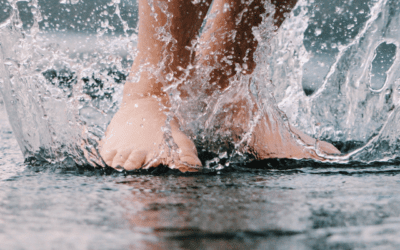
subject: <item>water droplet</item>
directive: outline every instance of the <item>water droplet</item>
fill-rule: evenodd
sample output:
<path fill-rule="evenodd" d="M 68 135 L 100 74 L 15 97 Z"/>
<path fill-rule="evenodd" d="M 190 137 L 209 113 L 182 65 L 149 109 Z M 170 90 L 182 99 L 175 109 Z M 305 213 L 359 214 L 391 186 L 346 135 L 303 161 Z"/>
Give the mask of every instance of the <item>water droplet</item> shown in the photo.
<path fill-rule="evenodd" d="M 228 11 L 229 11 L 230 7 L 231 6 L 227 3 L 224 4 L 223 13 L 224 13 Z"/>
<path fill-rule="evenodd" d="M 338 14 L 341 14 L 342 13 L 344 9 L 340 7 L 336 6 L 335 8 L 335 12 Z"/>
<path fill-rule="evenodd" d="M 219 157 L 221 159 L 229 157 L 228 156 L 226 151 L 221 153 L 220 152 Z"/>
<path fill-rule="evenodd" d="M 138 104 L 133 105 L 137 108 L 138 108 Z"/>
<path fill-rule="evenodd" d="M 143 128 L 145 126 L 142 124 L 139 126 Z"/>
<path fill-rule="evenodd" d="M 217 168 L 216 166 L 216 170 L 220 170 L 224 169 L 224 166 L 220 164 L 219 163 Z"/>
<path fill-rule="evenodd" d="M 167 81 L 172 81 L 173 79 L 173 74 L 171 73 L 167 74 L 166 77 Z"/>

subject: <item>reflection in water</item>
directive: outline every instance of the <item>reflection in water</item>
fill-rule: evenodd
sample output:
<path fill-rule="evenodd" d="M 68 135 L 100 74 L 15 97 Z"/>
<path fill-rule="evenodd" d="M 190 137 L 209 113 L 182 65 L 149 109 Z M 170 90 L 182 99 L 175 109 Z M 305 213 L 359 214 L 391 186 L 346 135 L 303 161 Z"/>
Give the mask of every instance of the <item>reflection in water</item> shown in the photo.
<path fill-rule="evenodd" d="M 162 239 L 159 246 L 165 249 L 177 248 L 190 249 L 216 248 L 219 246 L 223 248 L 235 246 L 240 248 L 248 246 L 259 247 L 259 242 L 265 238 L 270 246 L 289 240 L 306 229 L 308 222 L 301 222 L 300 218 L 307 217 L 308 213 L 305 209 L 298 205 L 293 192 L 286 192 L 292 187 L 275 187 L 276 176 L 267 176 L 232 174 L 224 176 L 199 176 L 187 177 L 165 176 L 136 176 L 129 178 L 121 183 L 133 187 L 131 200 L 127 203 L 140 210 L 126 216 L 133 227 L 148 231 Z M 296 212 L 290 211 L 297 206 Z"/>
<path fill-rule="evenodd" d="M 387 246 L 387 244 L 397 244 L 391 236 L 400 234 L 400 226 L 396 221 L 399 216 L 400 197 L 394 191 L 398 185 L 395 180 L 398 170 L 392 166 L 361 169 L 298 169 L 287 171 L 275 171 L 255 170 L 237 173 L 229 173 L 213 176 L 153 176 L 141 175 L 129 177 L 118 183 L 132 187 L 132 193 L 124 206 L 134 207 L 135 211 L 126 213 L 126 218 L 136 231 L 145 232 L 158 238 L 158 243 L 151 242 L 151 246 L 157 249 L 212 249 L 233 247 L 241 249 L 336 249 L 362 247 L 373 245 Z M 368 239 L 387 230 L 394 230 L 375 240 Z"/>

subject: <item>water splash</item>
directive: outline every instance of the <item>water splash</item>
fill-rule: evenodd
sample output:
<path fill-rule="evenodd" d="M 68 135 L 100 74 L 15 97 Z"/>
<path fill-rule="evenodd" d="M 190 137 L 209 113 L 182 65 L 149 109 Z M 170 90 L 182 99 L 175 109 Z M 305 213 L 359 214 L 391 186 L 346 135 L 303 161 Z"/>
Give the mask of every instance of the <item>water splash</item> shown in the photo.
<path fill-rule="evenodd" d="M 398 87 L 398 54 L 397 50 L 385 67 L 379 71 L 386 76 L 383 86 L 379 89 L 374 89 L 371 76 L 372 65 L 380 46 L 386 43 L 397 47 L 399 34 L 396 27 L 399 20 L 398 5 L 397 1 L 368 1 L 365 6 L 352 6 L 346 9 L 354 12 L 347 21 L 348 26 L 353 31 L 344 37 L 340 44 L 331 37 L 327 37 L 322 41 L 309 36 L 307 42 L 303 35 L 314 22 L 313 17 L 307 14 L 307 7 L 311 3 L 304 0 L 302 8 L 300 4 L 295 11 L 299 13 L 285 23 L 273 43 L 273 50 L 278 51 L 271 57 L 270 72 L 273 81 L 277 86 L 274 92 L 280 107 L 288 116 L 291 122 L 304 131 L 322 140 L 328 140 L 340 147 L 344 153 L 350 153 L 343 159 L 361 161 L 388 160 L 398 157 L 397 138 Z M 321 28 L 332 34 L 336 26 L 329 26 L 329 22 L 324 23 Z M 358 13 L 360 19 L 364 18 L 366 22 L 356 22 Z M 313 83 L 304 85 L 305 80 Z M 328 3 L 334 6 L 340 3 Z M 283 41 L 290 41 L 285 44 L 281 45 Z M 386 52 L 384 56 L 391 56 Z M 340 20 L 345 24 L 346 20 Z M 305 17 L 310 16 L 308 21 Z"/>
<path fill-rule="evenodd" d="M 10 120 L 25 158 L 52 163 L 60 162 L 83 165 L 103 165 L 97 152 L 96 148 L 98 140 L 103 135 L 105 127 L 117 109 L 121 94 L 122 84 L 126 77 L 128 68 L 135 55 L 135 33 L 128 35 L 124 24 L 123 34 L 116 39 L 107 34 L 115 32 L 115 27 L 110 24 L 101 28 L 101 26 L 109 17 L 101 19 L 91 28 L 97 28 L 97 34 L 74 33 L 61 31 L 69 26 L 52 30 L 53 26 L 59 25 L 53 22 L 50 28 L 45 30 L 52 13 L 46 13 L 44 8 L 35 1 L 29 3 L 33 24 L 29 27 L 24 27 L 25 23 L 21 21 L 21 9 L 18 1 L 10 1 L 11 10 L 8 18 L 2 25 L 0 34 L 2 91 L 3 96 Z M 110 6 L 114 6 L 114 14 L 122 20 L 117 2 L 105 6 L 94 6 L 93 11 L 106 11 Z M 65 7 L 69 11 L 73 7 L 73 3 Z"/>
<path fill-rule="evenodd" d="M 222 93 L 216 92 L 210 96 L 206 95 L 209 68 L 197 68 L 197 77 L 185 81 L 173 79 L 167 75 L 166 80 L 174 83 L 166 90 L 173 98 L 174 114 L 181 118 L 182 128 L 195 139 L 201 155 L 207 155 L 207 166 L 225 167 L 234 162 L 241 162 L 249 160 L 246 150 L 256 124 L 266 115 L 277 120 L 277 131 L 290 123 L 315 138 L 332 142 L 345 154 L 335 159 L 343 161 L 353 160 L 366 162 L 395 159 L 399 155 L 397 137 L 399 82 L 398 30 L 396 26 L 399 22 L 398 3 L 393 0 L 373 0 L 361 3 L 336 3 L 327 5 L 319 1 L 301 0 L 278 32 L 274 31 L 272 15 L 266 14 L 262 25 L 253 31 L 259 43 L 256 54 L 257 68 L 251 76 L 236 75 L 231 81 L 231 87 Z M 55 163 L 60 162 L 83 165 L 104 166 L 97 152 L 97 143 L 104 134 L 105 128 L 120 104 L 122 88 L 136 53 L 137 27 L 137 5 L 123 1 L 104 1 L 97 2 L 65 1 L 59 3 L 59 14 L 65 19 L 51 15 L 56 9 L 39 1 L 10 1 L 4 4 L 4 17 L 0 15 L 0 89 L 16 136 L 25 158 Z M 387 63 L 375 61 L 388 56 L 386 52 L 380 52 L 384 43 L 391 46 L 392 55 Z M 192 99 L 181 99 L 178 94 L 183 84 L 190 93 Z M 231 115 L 236 104 L 243 107 L 243 116 L 239 119 Z M 162 39 L 171 39 L 167 30 L 161 30 Z M 267 13 L 273 13 L 273 5 L 266 3 Z M 376 81 L 375 75 L 384 76 L 379 85 Z M 92 15 L 86 16 L 80 9 L 90 10 Z M 201 44 L 194 42 L 193 51 L 200 48 Z M 336 26 L 328 26 L 330 18 Z M 187 70 L 194 70 L 193 64 Z"/>

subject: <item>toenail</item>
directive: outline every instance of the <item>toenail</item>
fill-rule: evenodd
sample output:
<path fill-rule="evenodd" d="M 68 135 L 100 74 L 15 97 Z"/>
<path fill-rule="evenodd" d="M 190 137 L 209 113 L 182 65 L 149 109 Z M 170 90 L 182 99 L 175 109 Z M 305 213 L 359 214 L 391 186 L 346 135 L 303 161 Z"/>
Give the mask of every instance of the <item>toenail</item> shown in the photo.
<path fill-rule="evenodd" d="M 124 171 L 125 169 L 122 167 L 118 165 L 118 167 L 117 165 L 114 169 L 120 172 Z"/>

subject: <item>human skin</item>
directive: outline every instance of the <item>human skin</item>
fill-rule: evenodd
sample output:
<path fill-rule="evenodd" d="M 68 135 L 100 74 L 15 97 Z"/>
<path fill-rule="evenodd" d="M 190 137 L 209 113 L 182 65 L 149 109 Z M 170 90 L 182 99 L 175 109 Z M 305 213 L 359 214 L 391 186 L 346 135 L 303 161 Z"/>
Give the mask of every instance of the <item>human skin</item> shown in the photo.
<path fill-rule="evenodd" d="M 236 74 L 236 69 L 237 65 L 241 66 L 243 74 L 251 74 L 256 66 L 254 60 L 253 56 L 258 44 L 252 32 L 252 28 L 260 25 L 262 21 L 262 16 L 265 12 L 264 4 L 264 0 L 243 1 L 237 0 L 225 0 L 221 1 L 215 1 L 211 10 L 211 17 L 214 13 L 215 18 L 209 19 L 206 26 L 209 27 L 200 39 L 200 43 L 208 44 L 199 52 L 198 59 L 200 64 L 215 67 L 211 74 L 210 82 L 216 82 L 216 88 L 222 90 L 229 86 L 229 79 Z M 275 25 L 278 29 L 285 18 L 285 14 L 291 11 L 298 0 L 273 0 L 272 3 L 276 6 L 276 10 L 274 14 Z M 229 58 L 231 62 L 229 64 L 226 58 Z M 226 9 L 226 4 L 231 7 Z"/>
<path fill-rule="evenodd" d="M 229 86 L 229 80 L 235 73 L 235 66 L 240 65 L 242 74 L 251 74 L 256 66 L 253 57 L 257 42 L 251 31 L 261 23 L 264 12 L 263 0 L 246 1 L 240 0 L 215 0 L 211 12 L 216 16 L 207 24 L 208 28 L 200 39 L 200 43 L 207 44 L 196 54 L 191 49 L 193 40 L 196 39 L 212 0 L 206 0 L 196 4 L 186 0 L 153 0 L 150 5 L 148 0 L 139 0 L 139 24 L 138 53 L 131 70 L 131 77 L 136 76 L 140 80 L 125 83 L 121 107 L 112 120 L 101 143 L 100 153 L 105 163 L 114 168 L 129 170 L 156 167 L 162 164 L 185 172 L 201 170 L 201 163 L 197 155 L 196 147 L 190 138 L 179 129 L 179 122 L 175 117 L 169 118 L 166 114 L 170 108 L 170 101 L 163 89 L 173 83 L 169 79 L 181 79 L 189 65 L 195 64 L 213 68 L 210 79 L 215 87 L 208 89 L 210 96 L 215 90 L 222 91 Z M 274 158 L 311 158 L 322 160 L 314 151 L 304 146 L 316 144 L 314 139 L 292 128 L 287 127 L 278 132 L 271 128 L 280 126 L 272 117 L 264 116 L 256 127 L 249 144 L 249 151 L 255 155 L 257 159 Z M 277 8 L 274 17 L 278 28 L 283 21 L 285 14 L 291 10 L 296 2 L 292 0 L 273 1 Z M 329 154 L 341 153 L 329 143 L 320 143 L 318 149 Z M 188 95 L 182 90 L 182 96 Z M 164 126 L 168 129 L 163 131 Z"/>

